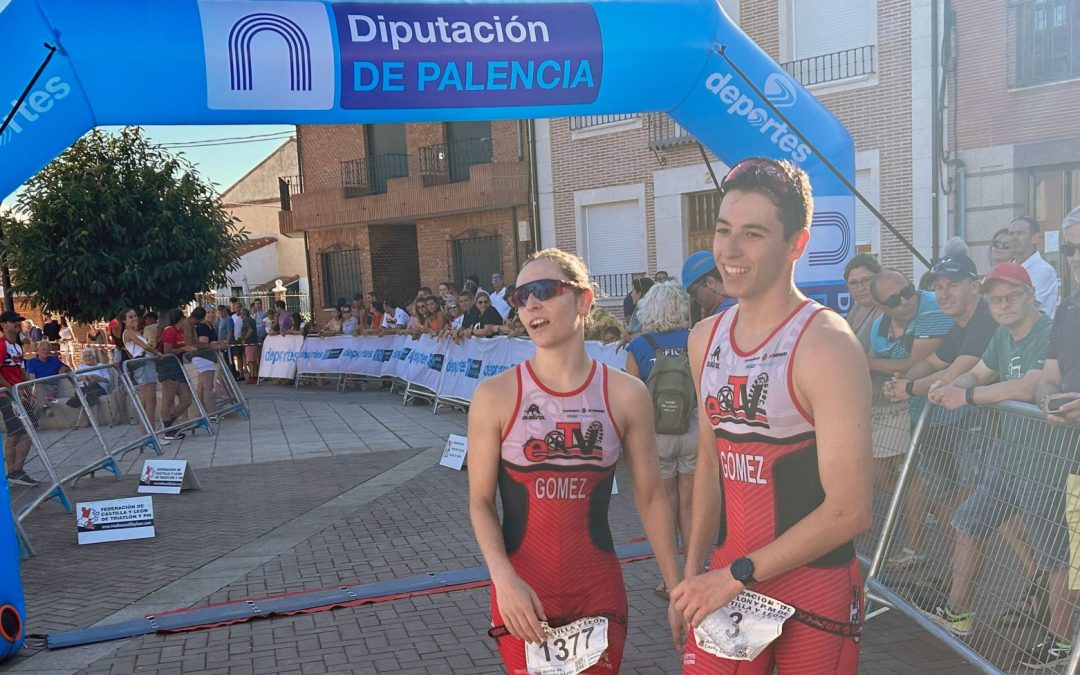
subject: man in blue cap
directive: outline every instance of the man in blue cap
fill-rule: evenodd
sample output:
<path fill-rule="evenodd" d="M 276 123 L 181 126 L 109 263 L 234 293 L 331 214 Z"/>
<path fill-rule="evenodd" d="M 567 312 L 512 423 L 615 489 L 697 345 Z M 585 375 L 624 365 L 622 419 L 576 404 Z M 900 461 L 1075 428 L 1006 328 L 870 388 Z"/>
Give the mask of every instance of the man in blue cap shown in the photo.
<path fill-rule="evenodd" d="M 684 263 L 682 269 L 682 282 L 684 287 L 705 314 L 709 316 L 717 314 L 724 309 L 735 304 L 736 300 L 726 295 L 724 289 L 722 280 L 711 251 L 697 251 L 689 256 Z"/>

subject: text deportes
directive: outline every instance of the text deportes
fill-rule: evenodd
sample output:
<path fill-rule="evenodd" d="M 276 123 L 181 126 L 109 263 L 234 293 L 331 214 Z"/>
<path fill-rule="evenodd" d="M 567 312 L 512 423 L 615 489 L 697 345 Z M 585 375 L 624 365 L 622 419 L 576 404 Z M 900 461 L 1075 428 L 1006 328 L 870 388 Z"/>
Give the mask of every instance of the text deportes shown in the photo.
<path fill-rule="evenodd" d="M 773 118 L 765 108 L 759 107 L 735 85 L 731 84 L 732 74 L 713 73 L 705 79 L 705 87 L 730 107 L 726 109 L 727 114 L 743 117 L 751 126 L 758 127 L 758 131 L 763 135 L 769 135 L 770 141 L 782 151 L 789 154 L 795 163 L 804 163 L 810 156 L 810 148 L 801 142 L 785 123 Z"/>
<path fill-rule="evenodd" d="M 521 22 L 516 14 L 504 24 L 498 15 L 493 15 L 489 21 L 447 21 L 442 15 L 431 21 L 386 21 L 384 15 L 378 15 L 374 18 L 363 14 L 348 14 L 351 41 L 363 43 L 377 41 L 391 45 L 393 51 L 398 51 L 401 45 L 415 42 L 423 44 L 442 43 L 451 44 L 490 43 L 501 43 L 550 42 L 547 24 L 542 21 Z"/>
<path fill-rule="evenodd" d="M 415 84 L 417 91 L 487 91 L 545 89 L 575 89 L 579 87 L 594 88 L 595 82 L 590 61 L 568 59 L 560 61 L 548 59 L 540 61 L 492 61 L 476 64 L 472 61 L 456 62 L 420 61 L 415 64 Z M 353 85 L 355 91 L 366 92 L 378 90 L 386 92 L 405 92 L 406 64 L 402 61 L 386 61 L 379 63 L 360 61 L 353 64 L 354 72 Z"/>

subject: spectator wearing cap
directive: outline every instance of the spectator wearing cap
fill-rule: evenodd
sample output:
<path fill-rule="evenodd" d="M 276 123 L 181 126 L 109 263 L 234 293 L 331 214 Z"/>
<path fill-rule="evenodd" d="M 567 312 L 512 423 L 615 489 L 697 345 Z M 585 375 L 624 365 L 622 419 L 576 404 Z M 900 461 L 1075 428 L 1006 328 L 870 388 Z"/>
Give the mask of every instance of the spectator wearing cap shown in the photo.
<path fill-rule="evenodd" d="M 1076 293 L 1063 300 L 1056 313 L 1047 353 L 1046 363 L 1042 372 L 1037 399 L 1051 424 L 1080 425 L 1080 342 L 1077 338 L 1080 334 L 1080 207 L 1065 216 L 1062 227 L 1061 257 L 1066 260 L 1078 289 Z"/>
<path fill-rule="evenodd" d="M 711 252 L 707 251 L 697 251 L 689 256 L 684 263 L 682 270 L 682 284 L 691 297 L 706 315 L 714 315 L 730 306 L 735 304 L 735 299 L 728 297 L 725 293 L 721 276 Z"/>
<path fill-rule="evenodd" d="M 1041 227 L 1037 220 L 1028 216 L 1022 216 L 1013 220 L 1007 228 L 1011 239 L 1011 251 L 1016 261 L 1022 265 L 1027 272 L 1033 284 L 1035 298 L 1040 309 L 1052 319 L 1056 310 L 1058 300 L 1059 282 L 1056 270 L 1043 259 L 1037 245 Z"/>
<path fill-rule="evenodd" d="M 964 635 L 971 631 L 974 615 L 971 604 L 972 581 L 978 576 L 981 559 L 981 542 L 992 533 L 1017 509 L 1022 516 L 1037 568 L 1050 573 L 1050 619 L 1048 627 L 1053 636 L 1051 642 L 1068 642 L 1071 607 L 1062 596 L 1067 583 L 1068 569 L 1055 569 L 1069 559 L 1069 542 L 1063 522 L 1062 490 L 1046 489 L 1056 478 L 1049 463 L 1056 461 L 1050 453 L 1033 453 L 1022 448 L 1031 442 L 1029 427 L 1006 415 L 998 426 L 999 445 L 990 455 L 976 488 L 954 513 L 951 524 L 956 533 L 952 565 L 952 581 L 947 603 L 926 612 L 953 633 Z M 1038 308 L 1030 275 L 1020 263 L 1008 262 L 997 265 L 983 281 L 983 291 L 998 327 L 979 362 L 968 372 L 945 385 L 936 385 L 929 393 L 931 402 L 954 411 L 966 405 L 988 405 L 1005 401 L 1033 402 L 1040 381 L 1053 322 Z M 1044 641 L 1034 646 L 1025 659 L 1035 658 L 1033 652 L 1048 651 Z"/>
<path fill-rule="evenodd" d="M 11 399 L 12 393 L 0 393 L 0 413 L 6 433 L 3 442 L 4 458 L 9 485 L 31 487 L 38 485 L 38 481 L 29 476 L 23 468 L 29 453 L 31 441 L 22 422 L 14 410 Z M 23 364 L 23 347 L 19 340 L 19 333 L 24 317 L 13 311 L 4 311 L 0 317 L 0 385 L 13 392 L 15 385 L 26 380 Z"/>
<path fill-rule="evenodd" d="M 670 276 L 667 271 L 659 270 L 654 274 L 654 283 L 662 283 L 666 282 L 670 280 Z"/>
<path fill-rule="evenodd" d="M 913 423 L 920 415 L 925 405 L 925 397 L 936 382 L 951 382 L 974 367 L 985 351 L 998 325 L 981 295 L 976 265 L 967 255 L 959 254 L 940 260 L 930 271 L 936 300 L 943 314 L 956 322 L 934 351 L 910 368 L 906 374 L 898 373 L 882 387 L 882 394 L 894 403 L 907 402 L 909 419 Z M 978 458 L 965 456 L 976 448 L 955 448 L 948 431 L 961 424 L 968 426 L 958 415 L 937 409 L 931 418 L 917 466 L 918 470 L 909 488 L 903 540 L 907 545 L 892 555 L 887 565 L 890 570 L 901 569 L 923 560 L 924 526 L 928 505 L 924 497 L 928 489 L 935 495 L 941 522 L 951 516 L 963 493 L 954 489 L 958 485 L 971 489 L 977 481 Z M 890 446 L 887 435 L 875 429 L 874 458 L 885 452 L 884 446 Z M 907 442 L 886 448 L 893 453 L 907 452 Z M 975 416 L 970 421 L 977 424 L 982 417 Z"/>

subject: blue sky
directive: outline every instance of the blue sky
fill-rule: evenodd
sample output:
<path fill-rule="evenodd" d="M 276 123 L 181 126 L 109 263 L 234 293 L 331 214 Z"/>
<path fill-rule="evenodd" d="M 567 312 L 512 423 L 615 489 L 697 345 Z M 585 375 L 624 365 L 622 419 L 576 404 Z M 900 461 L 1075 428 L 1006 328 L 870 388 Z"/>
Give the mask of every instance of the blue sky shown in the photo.
<path fill-rule="evenodd" d="M 183 143 L 192 143 L 273 134 L 277 136 L 266 140 L 245 139 L 240 142 L 228 141 L 224 144 L 201 147 L 169 147 L 175 153 L 181 152 L 196 165 L 198 172 L 207 180 L 215 184 L 217 191 L 221 192 L 241 177 L 279 146 L 291 134 L 295 134 L 295 125 L 222 125 L 218 126 L 144 126 L 145 134 L 154 142 L 165 145 Z M 121 127 L 103 127 L 111 131 Z M 5 205 L 14 200 L 9 198 L 4 200 Z"/>

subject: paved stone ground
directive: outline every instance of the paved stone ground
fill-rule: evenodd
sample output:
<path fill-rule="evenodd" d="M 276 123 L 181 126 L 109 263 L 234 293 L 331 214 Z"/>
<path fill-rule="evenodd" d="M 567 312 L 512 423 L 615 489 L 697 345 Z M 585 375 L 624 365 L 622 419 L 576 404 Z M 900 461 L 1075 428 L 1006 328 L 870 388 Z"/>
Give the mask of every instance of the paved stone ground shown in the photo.
<path fill-rule="evenodd" d="M 169 451 L 194 462 L 204 490 L 156 498 L 158 537 L 154 540 L 76 547 L 72 519 L 53 505 L 43 505 L 26 523 L 39 555 L 23 564 L 30 633 L 64 630 L 188 606 L 198 606 L 474 566 L 481 562 L 467 522 L 466 475 L 435 465 L 447 434 L 463 432 L 466 417 L 458 413 L 405 405 L 385 392 L 296 390 L 265 386 L 245 389 L 256 415 L 252 424 L 230 417 L 212 442 L 203 437 L 169 445 Z M 4 669 L 12 672 L 149 673 L 502 673 L 492 640 L 487 637 L 489 590 L 481 588 L 170 635 L 154 635 L 64 650 L 34 652 L 30 648 Z M 862 663 L 865 673 L 973 673 L 961 660 L 894 611 L 871 620 L 865 634 Z M 623 673 L 678 673 L 680 661 L 665 635 L 664 604 L 651 590 L 658 579 L 654 560 L 623 565 L 632 608 Z M 641 536 L 625 469 L 619 467 L 620 495 L 613 497 L 610 520 L 616 542 Z M 72 494 L 78 499 L 134 495 L 139 460 L 132 454 L 122 482 L 100 477 L 81 482 Z"/>

